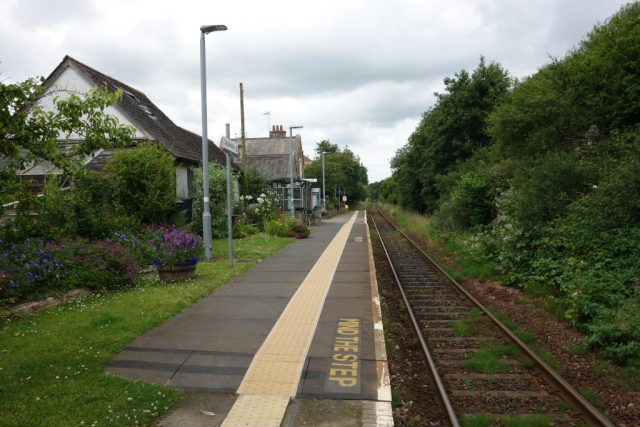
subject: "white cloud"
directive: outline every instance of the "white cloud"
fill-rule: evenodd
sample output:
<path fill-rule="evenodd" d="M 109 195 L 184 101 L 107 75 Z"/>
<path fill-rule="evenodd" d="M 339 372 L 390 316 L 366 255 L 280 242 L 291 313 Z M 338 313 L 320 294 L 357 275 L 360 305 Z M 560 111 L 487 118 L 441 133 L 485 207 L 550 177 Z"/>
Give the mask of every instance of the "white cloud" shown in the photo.
<path fill-rule="evenodd" d="M 224 122 L 231 122 L 232 134 L 239 133 L 239 81 L 245 84 L 245 108 L 248 136 L 266 135 L 267 121 L 264 111 L 272 111 L 271 124 L 301 125 L 305 151 L 312 156 L 315 141 L 326 138 L 340 145 L 350 145 L 369 169 L 372 182 L 389 176 L 388 161 L 414 130 L 422 114 L 433 102 L 432 92 L 442 89 L 442 79 L 464 68 L 470 70 L 476 67 L 480 56 L 499 62 L 515 76 L 530 74 L 547 61 L 548 55 L 560 56 L 580 41 L 596 22 L 605 20 L 625 2 L 621 0 L 586 2 L 579 0 L 460 0 L 444 2 L 405 0 L 393 2 L 374 2 L 365 0 L 309 2 L 274 0 L 270 2 L 233 0 L 172 2 L 144 0 L 82 1 L 4 0 L 0 17 L 0 73 L 14 81 L 37 75 L 48 75 L 66 54 L 145 92 L 174 122 L 200 133 L 199 26 L 203 24 L 227 24 L 229 31 L 207 35 L 207 53 L 209 112 L 209 135 L 214 137 L 224 132 Z"/>

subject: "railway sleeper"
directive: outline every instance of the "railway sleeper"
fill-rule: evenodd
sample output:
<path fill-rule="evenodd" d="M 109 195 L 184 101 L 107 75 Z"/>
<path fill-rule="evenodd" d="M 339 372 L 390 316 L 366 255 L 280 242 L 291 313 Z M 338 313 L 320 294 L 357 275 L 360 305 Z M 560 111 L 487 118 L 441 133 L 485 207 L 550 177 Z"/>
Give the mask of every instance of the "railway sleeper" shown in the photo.
<path fill-rule="evenodd" d="M 544 380 L 524 374 L 521 375 L 517 375 L 504 379 L 494 377 L 474 378 L 469 377 L 452 379 L 448 377 L 441 377 L 445 384 L 448 390 L 471 390 L 479 393 L 490 390 L 507 392 L 515 390 L 543 390 L 547 385 Z"/>
<path fill-rule="evenodd" d="M 437 299 L 445 297 L 452 299 L 460 299 L 459 294 L 452 290 L 442 291 L 439 290 L 437 291 L 425 289 L 418 289 L 414 290 L 405 290 L 405 292 L 410 299 L 418 298 L 423 299 Z"/>
<path fill-rule="evenodd" d="M 532 418 L 536 417 L 543 416 L 553 421 L 561 422 L 571 424 L 579 425 L 584 424 L 583 420 L 575 418 L 563 413 L 525 413 L 516 415 L 520 418 Z M 489 419 L 495 421 L 507 421 L 513 418 L 515 414 L 487 413 L 482 414 Z M 469 413 L 465 413 L 460 415 L 461 418 L 473 418 L 475 414 Z"/>
<path fill-rule="evenodd" d="M 471 393 L 463 395 L 450 395 L 450 399 L 453 407 L 462 409 L 474 413 L 483 413 L 497 411 L 510 415 L 515 414 L 536 414 L 540 415 L 540 411 L 549 408 L 555 408 L 560 399 L 559 397 L 549 394 L 545 395 L 528 395 L 523 391 L 521 395 L 505 395 L 509 392 L 496 392 L 492 393 L 487 391 L 474 394 Z"/>
<path fill-rule="evenodd" d="M 465 301 L 461 297 L 456 294 L 438 295 L 428 295 L 424 293 L 416 293 L 418 294 L 413 294 L 409 297 L 411 301 L 419 302 L 424 301 L 440 301 L 444 302 L 453 301 Z"/>
<path fill-rule="evenodd" d="M 427 314 L 448 313 L 452 313 L 461 314 L 466 316 L 468 314 L 461 312 L 470 310 L 468 306 L 448 306 L 444 307 L 440 305 L 441 306 L 433 306 L 427 305 L 423 306 L 422 305 L 418 306 L 412 306 L 413 311 L 416 315 Z"/>
<path fill-rule="evenodd" d="M 436 301 L 422 300 L 424 301 L 416 301 L 410 300 L 411 305 L 414 309 L 418 310 L 422 309 L 441 308 L 446 310 L 450 310 L 469 311 L 473 307 L 469 304 L 464 304 L 464 302 L 460 301 L 453 300 L 446 303 L 439 303 Z M 432 302 L 432 305 L 427 303 Z"/>

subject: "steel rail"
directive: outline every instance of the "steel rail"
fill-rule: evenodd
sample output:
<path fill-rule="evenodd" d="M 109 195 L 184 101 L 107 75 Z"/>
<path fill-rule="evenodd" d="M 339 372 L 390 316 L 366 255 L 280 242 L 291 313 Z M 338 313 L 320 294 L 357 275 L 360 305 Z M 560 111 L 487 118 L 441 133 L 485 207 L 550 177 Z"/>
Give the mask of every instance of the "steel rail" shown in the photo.
<path fill-rule="evenodd" d="M 460 427 L 460 425 L 443 383 L 438 373 L 437 368 L 434 362 L 425 340 L 421 332 L 421 327 L 414 314 L 408 299 L 405 293 L 384 242 L 380 233 L 373 215 L 370 215 L 388 261 L 405 304 L 413 326 L 418 336 L 422 350 L 426 360 L 433 380 L 436 386 L 442 404 L 447 415 L 448 421 L 452 427 Z"/>
<path fill-rule="evenodd" d="M 377 208 L 378 213 L 391 225 L 439 272 L 445 277 L 466 297 L 478 308 L 491 319 L 494 324 L 505 333 L 509 339 L 513 341 L 520 349 L 540 367 L 546 380 L 562 392 L 564 398 L 569 401 L 573 408 L 581 412 L 579 416 L 593 426 L 614 427 L 612 423 L 601 413 L 594 407 L 565 380 L 521 340 L 495 316 L 490 312 L 474 297 L 443 269 L 411 239 L 392 222 Z"/>

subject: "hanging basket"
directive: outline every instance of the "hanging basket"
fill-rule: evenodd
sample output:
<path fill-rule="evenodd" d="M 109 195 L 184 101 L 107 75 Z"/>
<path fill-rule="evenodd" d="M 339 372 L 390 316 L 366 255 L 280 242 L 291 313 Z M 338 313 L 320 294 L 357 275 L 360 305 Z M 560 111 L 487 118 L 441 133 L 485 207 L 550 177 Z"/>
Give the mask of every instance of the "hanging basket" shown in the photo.
<path fill-rule="evenodd" d="M 159 276 L 159 280 L 163 282 L 176 282 L 186 280 L 193 279 L 195 275 L 196 266 L 194 263 L 193 265 L 181 266 L 161 266 L 157 267 L 158 274 Z"/>

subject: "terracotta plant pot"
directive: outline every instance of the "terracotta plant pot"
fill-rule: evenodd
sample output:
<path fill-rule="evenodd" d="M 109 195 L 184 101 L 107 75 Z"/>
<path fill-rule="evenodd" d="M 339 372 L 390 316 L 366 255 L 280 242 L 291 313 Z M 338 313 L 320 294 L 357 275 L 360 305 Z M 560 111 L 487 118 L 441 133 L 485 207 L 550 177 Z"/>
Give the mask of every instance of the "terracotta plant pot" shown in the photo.
<path fill-rule="evenodd" d="M 159 266 L 157 269 L 159 276 L 160 281 L 165 282 L 175 282 L 184 280 L 193 279 L 195 274 L 196 266 L 194 263 L 193 265 L 181 266 Z"/>

